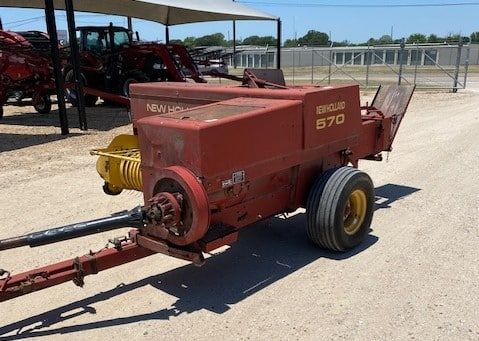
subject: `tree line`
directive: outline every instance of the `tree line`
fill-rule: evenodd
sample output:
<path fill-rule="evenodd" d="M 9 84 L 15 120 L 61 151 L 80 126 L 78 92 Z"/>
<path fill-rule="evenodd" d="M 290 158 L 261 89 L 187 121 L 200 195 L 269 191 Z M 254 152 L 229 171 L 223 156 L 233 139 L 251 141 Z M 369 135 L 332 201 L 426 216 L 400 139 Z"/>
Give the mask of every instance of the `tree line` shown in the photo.
<path fill-rule="evenodd" d="M 287 39 L 282 46 L 286 47 L 309 46 L 342 46 L 382 45 L 387 44 L 401 43 L 404 39 L 394 39 L 389 35 L 384 35 L 378 38 L 371 38 L 367 41 L 363 43 L 352 43 L 348 41 L 335 42 L 331 42 L 328 34 L 314 30 L 309 30 L 304 36 L 294 39 Z M 409 44 L 418 43 L 456 43 L 461 40 L 465 43 L 479 43 L 479 31 L 473 33 L 469 36 L 462 36 L 458 34 L 453 34 L 443 37 L 433 34 L 427 35 L 420 33 L 415 33 L 406 38 L 405 42 Z M 216 33 L 199 37 L 187 37 L 183 40 L 176 39 L 169 42 L 174 43 L 178 43 L 183 44 L 189 47 L 206 46 L 222 46 L 229 47 L 233 46 L 233 40 L 226 40 L 222 33 Z M 277 39 L 272 36 L 261 36 L 253 35 L 241 40 L 236 41 L 236 45 L 276 46 Z"/>
<path fill-rule="evenodd" d="M 221 33 L 216 33 L 212 34 L 199 37 L 187 37 L 183 40 L 176 39 L 174 40 L 170 40 L 171 43 L 178 43 L 183 44 L 189 47 L 206 46 L 222 46 L 229 47 L 233 46 L 233 40 L 226 40 L 224 35 Z M 259 46 L 276 45 L 277 41 L 276 37 L 270 36 L 260 36 L 254 35 L 246 38 L 242 40 L 236 40 L 236 45 L 254 45 Z"/>

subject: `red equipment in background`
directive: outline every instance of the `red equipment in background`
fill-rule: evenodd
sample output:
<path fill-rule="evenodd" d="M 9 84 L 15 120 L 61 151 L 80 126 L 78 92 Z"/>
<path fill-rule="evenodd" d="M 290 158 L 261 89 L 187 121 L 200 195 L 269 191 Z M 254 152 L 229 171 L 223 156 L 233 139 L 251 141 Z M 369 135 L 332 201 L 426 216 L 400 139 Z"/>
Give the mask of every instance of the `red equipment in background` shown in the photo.
<path fill-rule="evenodd" d="M 134 41 L 132 32 L 125 28 L 111 25 L 107 26 L 88 26 L 76 28 L 80 33 L 79 45 L 80 53 L 81 77 L 84 87 L 86 106 L 94 106 L 99 97 L 109 101 L 125 105 L 129 105 L 129 85 L 133 83 L 159 81 L 186 82 L 188 77 L 199 83 L 205 82 L 194 61 L 187 50 L 183 45 L 150 43 Z M 64 70 L 65 82 L 72 84 L 75 79 L 71 65 L 67 65 Z M 70 102 L 75 105 L 77 101 L 76 93 L 71 86 L 67 86 L 68 90 L 67 95 Z"/>
<path fill-rule="evenodd" d="M 3 107 L 9 98 L 15 98 L 18 104 L 24 98 L 32 98 L 32 103 L 38 113 L 43 114 L 50 112 L 51 108 L 51 102 L 50 95 L 55 94 L 55 86 L 52 76 L 52 69 L 49 60 L 48 54 L 43 50 L 33 46 L 31 42 L 18 33 L 6 31 L 0 31 L 0 118 L 3 117 Z"/>
<path fill-rule="evenodd" d="M 137 141 L 138 145 L 134 148 L 117 145 L 112 149 L 98 152 L 105 160 L 99 162 L 101 175 L 112 181 L 124 181 L 126 188 L 142 190 L 146 205 L 101 219 L 75 224 L 0 241 L 0 250 L 28 245 L 34 247 L 90 234 L 129 226 L 134 227 L 126 238 L 112 240 L 113 247 L 80 257 L 12 276 L 7 271 L 0 271 L 0 302 L 70 280 L 81 287 L 85 276 L 156 253 L 161 253 L 203 264 L 203 254 L 235 241 L 241 228 L 274 215 L 293 211 L 300 207 L 306 208 L 305 228 L 310 239 L 320 247 L 336 251 L 345 251 L 358 245 L 368 233 L 373 216 L 374 188 L 370 176 L 356 169 L 359 159 L 381 160 L 381 151 L 389 151 L 415 87 L 381 87 L 370 107 L 360 107 L 359 86 L 349 85 L 321 87 L 313 86 L 288 87 L 264 80 L 249 71 L 243 86 L 215 86 L 204 84 L 164 83 L 131 85 L 136 134 L 123 141 Z M 151 108 L 173 106 L 160 115 Z M 192 105 L 191 109 L 173 110 Z"/>

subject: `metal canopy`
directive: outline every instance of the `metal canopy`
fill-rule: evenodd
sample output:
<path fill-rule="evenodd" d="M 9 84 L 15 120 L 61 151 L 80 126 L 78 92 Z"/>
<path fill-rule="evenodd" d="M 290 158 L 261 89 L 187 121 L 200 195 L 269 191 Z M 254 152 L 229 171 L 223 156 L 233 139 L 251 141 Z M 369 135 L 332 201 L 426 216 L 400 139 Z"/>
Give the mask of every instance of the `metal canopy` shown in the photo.
<path fill-rule="evenodd" d="M 75 11 L 88 12 L 122 16 L 127 16 L 157 22 L 169 26 L 181 24 L 200 22 L 230 20 L 276 20 L 279 18 L 229 0 L 119 0 L 73 0 L 73 4 Z M 45 8 L 45 4 L 44 0 L 0 0 L 0 7 Z M 54 8 L 60 10 L 65 10 L 65 4 L 64 0 L 54 0 Z"/>

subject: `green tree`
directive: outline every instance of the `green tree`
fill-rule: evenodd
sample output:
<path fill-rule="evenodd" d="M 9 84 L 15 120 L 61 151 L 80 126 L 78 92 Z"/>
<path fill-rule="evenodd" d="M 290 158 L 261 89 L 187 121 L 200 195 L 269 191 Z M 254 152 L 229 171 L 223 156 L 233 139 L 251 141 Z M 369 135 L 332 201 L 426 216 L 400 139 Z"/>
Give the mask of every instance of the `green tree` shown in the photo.
<path fill-rule="evenodd" d="M 173 39 L 169 41 L 171 44 L 184 44 L 182 40 L 180 39 Z"/>
<path fill-rule="evenodd" d="M 298 45 L 299 44 L 297 39 L 286 39 L 284 43 L 284 47 L 297 47 Z"/>
<path fill-rule="evenodd" d="M 298 44 L 302 45 L 315 46 L 328 45 L 329 43 L 329 38 L 328 34 L 314 30 L 309 30 L 304 36 L 298 39 Z"/>
<path fill-rule="evenodd" d="M 427 38 L 424 34 L 418 33 L 414 33 L 409 36 L 406 41 L 408 43 L 423 43 L 427 42 L 428 39 Z"/>
<path fill-rule="evenodd" d="M 193 45 L 191 46 L 224 46 L 226 43 L 224 35 L 221 33 L 214 33 L 216 34 L 207 35 L 200 37 L 196 38 Z"/>
<path fill-rule="evenodd" d="M 450 34 L 445 38 L 446 42 L 451 43 L 456 43 L 460 41 L 461 37 L 459 34 Z"/>
<path fill-rule="evenodd" d="M 473 32 L 470 37 L 470 41 L 474 43 L 479 43 L 479 31 L 475 32 Z"/>
<path fill-rule="evenodd" d="M 393 40 L 390 35 L 385 35 L 381 36 L 378 40 L 378 44 L 389 44 L 393 43 Z"/>
<path fill-rule="evenodd" d="M 195 46 L 196 38 L 191 36 L 190 37 L 186 37 L 183 42 L 184 45 L 187 46 Z"/>
<path fill-rule="evenodd" d="M 428 37 L 427 41 L 430 43 L 441 43 L 445 41 L 445 38 L 440 37 L 435 34 L 430 34 Z"/>
<path fill-rule="evenodd" d="M 333 46 L 336 47 L 353 46 L 354 46 L 356 45 L 347 40 L 344 40 L 340 42 L 333 42 Z"/>
<path fill-rule="evenodd" d="M 277 39 L 272 36 L 264 36 L 260 37 L 260 36 L 255 35 L 245 38 L 242 42 L 243 45 L 254 45 L 261 46 L 272 45 L 276 45 L 276 40 Z"/>

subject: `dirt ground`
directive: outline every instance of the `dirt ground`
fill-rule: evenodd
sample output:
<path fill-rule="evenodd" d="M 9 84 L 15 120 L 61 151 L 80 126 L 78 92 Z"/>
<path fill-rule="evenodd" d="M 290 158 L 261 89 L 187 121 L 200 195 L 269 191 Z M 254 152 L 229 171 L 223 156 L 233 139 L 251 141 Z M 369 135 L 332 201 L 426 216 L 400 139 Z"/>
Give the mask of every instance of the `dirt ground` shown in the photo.
<path fill-rule="evenodd" d="M 273 218 L 245 229 L 236 244 L 212 257 L 200 268 L 179 260 L 157 255 L 88 277 L 83 289 L 67 283 L 0 304 L 0 341 L 33 338 L 38 340 L 173 339 L 217 340 L 230 339 L 304 339 L 308 340 L 353 339 L 479 340 L 479 92 L 439 93 L 421 93 L 415 95 L 387 162 L 362 162 L 359 167 L 369 173 L 375 182 L 377 201 L 371 232 L 361 247 L 342 255 L 314 248 L 305 235 L 305 217 L 301 212 L 287 219 Z M 0 128 L 0 239 L 45 228 L 99 217 L 142 203 L 140 193 L 130 192 L 114 197 L 104 195 L 89 149 L 106 145 L 113 136 L 130 131 L 127 114 L 121 109 L 101 108 L 87 109 L 91 131 L 85 132 L 74 129 L 68 138 L 60 137 L 56 112 L 45 116 L 30 114 L 31 108 L 8 107 Z M 123 231 L 114 231 L 38 248 L 22 248 L 0 252 L 0 268 L 18 272 L 102 248 L 109 238 L 122 235 Z M 69 109 L 71 126 L 78 126 L 75 110 Z"/>

